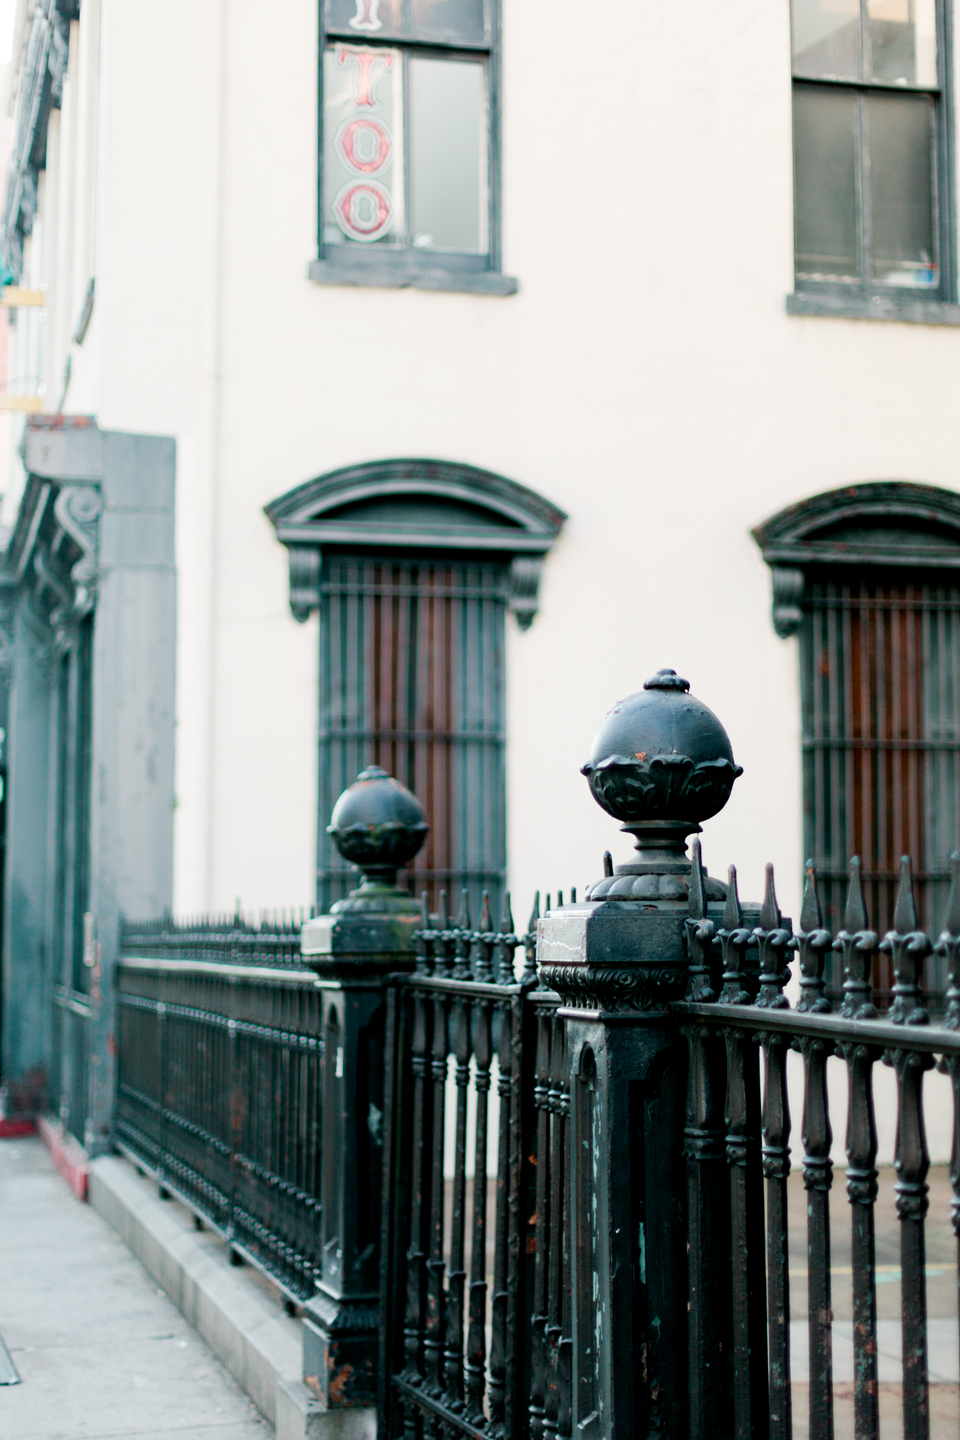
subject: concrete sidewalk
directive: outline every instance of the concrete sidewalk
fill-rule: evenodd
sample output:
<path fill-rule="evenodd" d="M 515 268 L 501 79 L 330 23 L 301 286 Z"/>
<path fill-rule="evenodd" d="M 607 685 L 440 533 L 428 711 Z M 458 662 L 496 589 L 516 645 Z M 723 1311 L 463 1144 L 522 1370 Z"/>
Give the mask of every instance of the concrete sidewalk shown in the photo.
<path fill-rule="evenodd" d="M 270 1440 L 273 1432 L 228 1373 L 109 1226 L 92 1208 L 77 1201 L 57 1173 L 38 1139 L 0 1141 L 0 1331 L 23 1382 L 0 1390 L 0 1435 L 6 1440 L 123 1440 L 127 1437 L 148 1437 L 152 1440 Z"/>

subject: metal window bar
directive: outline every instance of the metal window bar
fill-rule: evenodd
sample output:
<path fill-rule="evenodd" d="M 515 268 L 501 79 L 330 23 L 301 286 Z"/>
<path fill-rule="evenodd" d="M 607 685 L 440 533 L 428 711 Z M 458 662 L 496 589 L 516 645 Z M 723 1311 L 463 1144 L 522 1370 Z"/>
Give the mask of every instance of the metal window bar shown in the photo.
<path fill-rule="evenodd" d="M 430 826 L 427 842 L 405 876 L 415 894 L 426 887 L 434 910 L 442 887 L 454 894 L 467 887 L 475 914 L 486 889 L 498 914 L 505 886 L 504 632 L 506 608 L 506 568 L 502 563 L 478 560 L 382 559 L 371 555 L 326 557 L 320 608 L 320 666 L 319 815 L 326 818 L 338 796 L 367 764 L 377 763 L 413 791 L 424 806 Z M 324 910 L 355 887 L 358 878 L 332 845 L 322 820 L 318 842 L 318 906 Z"/>
<path fill-rule="evenodd" d="M 960 592 L 949 578 L 862 571 L 811 576 L 801 633 L 805 850 L 813 859 L 822 882 L 828 925 L 839 928 L 846 857 L 853 852 L 862 857 L 866 902 L 882 934 L 891 925 L 901 854 L 914 856 L 918 906 L 925 924 L 944 910 L 950 873 L 934 861 L 960 844 Z M 881 1009 L 891 1002 L 890 962 L 880 956 L 875 981 Z M 934 960 L 930 988 L 942 994 L 945 980 L 942 962 Z M 839 972 L 833 964 L 827 977 L 832 996 L 839 994 Z"/>

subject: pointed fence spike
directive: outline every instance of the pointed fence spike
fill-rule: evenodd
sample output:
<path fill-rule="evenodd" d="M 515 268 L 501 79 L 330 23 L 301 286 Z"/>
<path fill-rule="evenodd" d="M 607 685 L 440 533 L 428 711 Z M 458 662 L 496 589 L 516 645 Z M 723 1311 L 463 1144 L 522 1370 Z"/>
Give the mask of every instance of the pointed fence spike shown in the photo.
<path fill-rule="evenodd" d="M 545 898 L 545 905 L 544 912 L 545 916 L 552 908 L 551 901 L 551 895 L 548 891 Z"/>
<path fill-rule="evenodd" d="M 461 904 L 459 913 L 457 917 L 456 924 L 457 928 L 467 931 L 471 929 L 471 922 L 468 890 L 464 888 L 461 893 Z"/>
<path fill-rule="evenodd" d="M 699 838 L 694 838 L 691 849 L 691 873 L 689 885 L 689 914 L 695 918 L 704 918 L 707 913 L 706 900 L 701 859 L 701 848 Z"/>
<path fill-rule="evenodd" d="M 570 904 L 576 904 L 577 894 L 576 887 L 571 887 L 570 896 Z"/>
<path fill-rule="evenodd" d="M 915 901 L 910 857 L 905 855 L 900 860 L 900 879 L 894 913 L 893 929 L 899 934 L 907 934 L 919 930 L 919 919 Z"/>
<path fill-rule="evenodd" d="M 557 908 L 562 908 L 564 904 L 563 893 L 562 891 L 557 891 Z"/>
<path fill-rule="evenodd" d="M 605 878 L 610 878 L 613 874 L 613 863 L 611 851 L 605 851 L 603 857 L 603 873 Z"/>
<path fill-rule="evenodd" d="M 728 883 L 727 896 L 723 916 L 723 928 L 729 932 L 741 928 L 743 924 L 743 916 L 738 895 L 736 866 L 731 864 L 728 868 Z"/>
<path fill-rule="evenodd" d="M 951 884 L 943 927 L 945 934 L 960 937 L 960 852 L 955 851 L 950 855 L 951 875 Z"/>
<path fill-rule="evenodd" d="M 844 929 L 851 934 L 861 931 L 866 931 L 869 927 L 868 915 L 862 891 L 861 864 L 859 856 L 853 856 L 850 861 L 850 879 L 844 917 Z"/>
<path fill-rule="evenodd" d="M 774 868 L 772 864 L 768 863 L 765 868 L 765 893 L 760 915 L 760 928 L 768 930 L 779 928 L 781 916 L 777 903 L 775 891 Z"/>
<path fill-rule="evenodd" d="M 482 905 L 480 918 L 478 927 L 480 934 L 492 932 L 490 913 L 489 894 L 485 889 L 482 893 Z"/>
<path fill-rule="evenodd" d="M 805 869 L 805 884 L 800 917 L 800 933 L 809 933 L 823 928 L 822 911 L 817 890 L 817 884 L 815 868 L 812 860 L 808 860 Z"/>
<path fill-rule="evenodd" d="M 441 930 L 445 930 L 449 928 L 448 912 L 447 905 L 447 893 L 445 889 L 441 889 L 440 893 L 438 911 L 437 928 Z"/>
<path fill-rule="evenodd" d="M 540 892 L 536 891 L 533 904 L 527 926 L 527 932 L 535 932 L 540 916 Z"/>
<path fill-rule="evenodd" d="M 504 898 L 504 903 L 500 923 L 500 932 L 504 934 L 512 934 L 514 930 L 514 922 L 512 913 L 510 892 L 506 892 Z"/>

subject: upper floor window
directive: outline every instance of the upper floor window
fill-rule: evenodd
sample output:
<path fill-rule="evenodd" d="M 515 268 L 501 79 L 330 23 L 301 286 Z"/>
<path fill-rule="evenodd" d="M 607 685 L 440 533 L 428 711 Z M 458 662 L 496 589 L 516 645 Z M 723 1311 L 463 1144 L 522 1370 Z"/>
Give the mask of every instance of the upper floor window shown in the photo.
<path fill-rule="evenodd" d="M 498 31 L 497 0 L 326 0 L 321 91 L 320 259 L 311 266 L 311 278 L 329 281 L 512 292 L 516 282 L 499 274 Z"/>
<path fill-rule="evenodd" d="M 953 299 L 946 92 L 948 75 L 944 8 L 949 0 L 793 0 L 793 94 L 796 276 L 798 289 L 871 302 Z"/>

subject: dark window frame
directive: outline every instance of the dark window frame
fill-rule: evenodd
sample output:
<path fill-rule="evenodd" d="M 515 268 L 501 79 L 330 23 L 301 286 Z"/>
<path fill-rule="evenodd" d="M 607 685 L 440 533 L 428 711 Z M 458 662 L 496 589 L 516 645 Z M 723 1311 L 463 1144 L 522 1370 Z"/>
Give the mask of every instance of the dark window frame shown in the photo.
<path fill-rule="evenodd" d="M 467 800 L 468 773 L 485 770 L 487 784 L 473 788 L 468 810 L 448 805 L 448 818 L 411 866 L 410 879 L 428 884 L 434 905 L 444 884 L 450 905 L 457 907 L 461 883 L 470 891 L 475 918 L 483 887 L 497 905 L 503 891 L 506 858 L 505 677 L 504 631 L 508 612 L 527 631 L 537 613 L 540 570 L 566 519 L 565 513 L 538 494 L 501 475 L 458 462 L 413 458 L 364 463 L 324 474 L 280 497 L 264 508 L 288 554 L 292 617 L 303 624 L 315 610 L 320 616 L 318 900 L 324 906 L 350 888 L 349 873 L 331 848 L 325 827 L 338 790 L 355 779 L 349 768 L 378 760 L 416 791 L 431 815 L 436 815 L 424 766 L 434 765 L 434 791 Z M 484 666 L 474 682 L 456 664 L 468 656 Z M 360 678 L 348 675 L 360 655 L 379 656 Z M 456 751 L 458 778 L 447 786 L 437 779 L 446 763 L 450 776 Z M 383 654 L 403 673 L 389 680 Z M 435 679 L 424 689 L 424 664 Z M 483 828 L 484 844 L 476 844 L 476 826 Z M 468 754 L 490 756 L 476 763 Z M 336 698 L 349 691 L 349 704 Z"/>
<path fill-rule="evenodd" d="M 486 39 L 472 44 L 463 40 L 419 39 L 387 32 L 360 35 L 346 28 L 327 25 L 327 0 L 319 0 L 317 179 L 317 258 L 309 264 L 309 279 L 324 284 L 461 291 L 497 295 L 516 294 L 518 280 L 502 272 L 501 76 L 501 25 L 500 0 L 484 0 Z M 400 49 L 404 54 L 456 58 L 485 57 L 487 132 L 487 252 L 479 253 L 418 249 L 410 245 L 395 248 L 326 243 L 324 239 L 324 57 L 329 44 L 340 40 L 375 48 Z M 405 112 L 404 154 L 408 158 L 407 116 Z M 409 166 L 404 165 L 405 185 Z M 404 0 L 405 13 L 411 0 Z"/>
<path fill-rule="evenodd" d="M 862 276 L 858 282 L 801 277 L 796 271 L 797 245 L 796 156 L 792 146 L 794 213 L 794 293 L 787 297 L 787 312 L 796 315 L 822 315 L 919 323 L 960 324 L 960 307 L 958 303 L 956 189 L 954 170 L 954 97 L 952 0 L 936 0 L 937 86 L 901 85 L 893 82 L 809 77 L 796 74 L 791 53 L 791 97 L 799 85 L 855 92 L 859 96 L 861 116 L 858 125 L 857 160 L 857 242 Z M 865 192 L 869 161 L 864 153 L 862 108 L 866 97 L 873 92 L 893 94 L 922 94 L 934 98 L 934 133 L 932 143 L 934 222 L 939 281 L 935 290 L 877 284 L 867 277 L 869 261 Z M 866 2 L 861 0 L 861 46 L 866 45 Z"/>
<path fill-rule="evenodd" d="M 892 920 L 899 854 L 911 851 L 923 926 L 938 925 L 950 883 L 949 853 L 960 844 L 960 835 L 946 833 L 960 818 L 960 663 L 955 646 L 960 627 L 960 494 L 908 481 L 858 483 L 807 498 L 772 517 L 752 532 L 772 575 L 774 629 L 780 637 L 799 636 L 804 848 L 817 867 L 822 897 L 834 932 L 842 923 L 848 861 L 853 853 L 861 854 L 870 925 L 882 935 Z M 887 961 L 878 964 L 874 978 L 884 1001 L 889 1000 L 891 976 Z M 935 990 L 943 991 L 942 965 L 928 960 Z M 952 800 L 931 808 L 928 798 L 949 786 Z M 840 962 L 832 965 L 831 992 L 839 994 Z"/>

